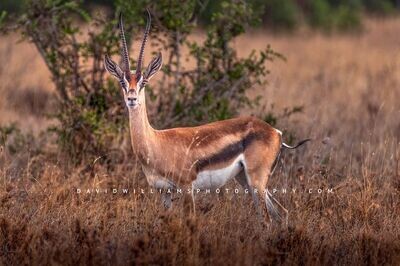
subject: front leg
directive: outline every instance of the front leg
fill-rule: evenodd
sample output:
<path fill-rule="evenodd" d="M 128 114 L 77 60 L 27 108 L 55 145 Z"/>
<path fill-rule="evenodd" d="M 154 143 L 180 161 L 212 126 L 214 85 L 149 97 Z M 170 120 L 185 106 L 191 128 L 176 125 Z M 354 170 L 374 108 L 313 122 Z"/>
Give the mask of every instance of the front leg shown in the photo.
<path fill-rule="evenodd" d="M 165 208 L 167 209 L 171 208 L 172 204 L 172 194 L 167 192 L 163 191 L 161 195 L 162 202 Z"/>
<path fill-rule="evenodd" d="M 162 191 L 161 196 L 162 202 L 165 208 L 169 209 L 172 205 L 172 192 L 176 189 L 176 185 L 170 180 L 166 178 L 160 176 L 156 173 L 154 171 L 150 171 L 144 167 L 143 166 L 143 171 L 150 186 L 158 190 L 161 189 Z"/>

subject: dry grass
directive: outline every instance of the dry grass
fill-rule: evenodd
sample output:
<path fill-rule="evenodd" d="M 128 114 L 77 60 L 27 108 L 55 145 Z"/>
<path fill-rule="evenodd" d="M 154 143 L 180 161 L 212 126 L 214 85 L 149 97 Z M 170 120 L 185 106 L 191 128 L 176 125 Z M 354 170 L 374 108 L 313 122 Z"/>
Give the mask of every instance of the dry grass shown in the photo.
<path fill-rule="evenodd" d="M 0 263 L 5 264 L 77 264 L 146 264 L 209 264 L 213 263 L 244 264 L 398 264 L 400 260 L 400 153 L 399 149 L 400 129 L 400 41 L 398 37 L 400 19 L 368 21 L 365 33 L 357 36 L 326 36 L 304 32 L 291 36 L 277 36 L 258 32 L 237 40 L 235 45 L 245 54 L 269 43 L 288 58 L 287 62 L 273 63 L 270 84 L 262 92 L 266 104 L 274 103 L 274 108 L 279 114 L 286 107 L 302 104 L 305 108 L 303 113 L 279 120 L 279 127 L 294 133 L 299 138 L 311 136 L 314 140 L 310 145 L 295 152 L 285 152 L 283 162 L 269 184 L 269 188 L 297 188 L 297 193 L 277 193 L 276 197 L 290 210 L 289 227 L 272 226 L 268 228 L 257 221 L 250 198 L 245 195 L 233 196 L 231 192 L 204 201 L 196 218 L 191 215 L 187 197 L 181 197 L 170 212 L 162 210 L 157 195 L 133 193 L 133 189 L 148 187 L 133 160 L 107 169 L 97 165 L 93 171 L 85 171 L 84 167 L 71 169 L 56 155 L 36 155 L 30 151 L 12 156 L 3 151 L 0 156 Z M 19 44 L 18 52 L 9 45 L 16 40 L 1 37 L 0 53 L 8 63 L 0 69 L 1 86 L 0 91 L 0 124 L 16 120 L 24 130 L 32 129 L 36 132 L 47 123 L 41 109 L 50 109 L 51 86 L 48 74 L 35 51 L 27 44 Z M 129 188 L 131 192 L 126 195 L 76 193 L 76 188 Z M 334 193 L 316 193 L 316 188 L 332 188 Z M 227 187 L 231 188 L 239 186 L 233 182 Z M 312 188 L 314 193 L 310 194 L 303 191 Z"/>

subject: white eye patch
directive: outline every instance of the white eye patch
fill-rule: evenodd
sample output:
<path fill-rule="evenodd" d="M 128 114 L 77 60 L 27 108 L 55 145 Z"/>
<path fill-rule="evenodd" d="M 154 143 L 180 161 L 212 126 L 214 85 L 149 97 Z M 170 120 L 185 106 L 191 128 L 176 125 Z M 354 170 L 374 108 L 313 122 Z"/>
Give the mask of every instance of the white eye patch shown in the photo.
<path fill-rule="evenodd" d="M 137 83 L 137 88 L 140 92 L 141 88 L 142 90 L 145 84 L 143 82 L 143 77 L 141 74 L 139 81 Z"/>

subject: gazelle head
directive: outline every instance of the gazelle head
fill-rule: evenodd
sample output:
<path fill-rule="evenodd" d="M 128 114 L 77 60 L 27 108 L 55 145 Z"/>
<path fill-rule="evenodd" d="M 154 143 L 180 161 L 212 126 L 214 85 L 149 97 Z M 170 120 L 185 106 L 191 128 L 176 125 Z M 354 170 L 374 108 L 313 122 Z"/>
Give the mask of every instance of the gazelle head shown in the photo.
<path fill-rule="evenodd" d="M 128 109 L 135 109 L 143 103 L 144 99 L 144 88 L 148 82 L 162 66 L 162 57 L 160 53 L 150 62 L 145 72 L 142 72 L 143 59 L 145 46 L 150 29 L 151 21 L 150 13 L 147 11 L 148 16 L 147 23 L 140 49 L 136 70 L 132 71 L 130 69 L 130 64 L 127 45 L 125 37 L 124 28 L 122 18 L 122 12 L 119 17 L 119 26 L 121 42 L 122 67 L 118 66 L 106 53 L 105 57 L 104 64 L 107 71 L 119 80 L 120 85 L 123 91 L 125 103 Z"/>

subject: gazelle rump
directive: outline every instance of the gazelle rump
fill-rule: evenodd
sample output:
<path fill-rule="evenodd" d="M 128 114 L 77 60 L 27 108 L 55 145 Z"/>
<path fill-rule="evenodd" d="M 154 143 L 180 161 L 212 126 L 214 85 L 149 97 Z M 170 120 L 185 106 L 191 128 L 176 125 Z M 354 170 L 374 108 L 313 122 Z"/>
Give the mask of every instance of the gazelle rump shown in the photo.
<path fill-rule="evenodd" d="M 281 219 L 287 216 L 287 210 L 268 193 L 264 193 L 269 176 L 282 148 L 296 148 L 309 140 L 304 140 L 294 147 L 288 146 L 282 142 L 282 133 L 265 122 L 254 117 L 242 117 L 210 123 L 202 126 L 176 128 L 161 130 L 154 129 L 149 122 L 146 108 L 145 85 L 162 66 L 162 58 L 160 53 L 150 62 L 145 72 L 142 72 L 143 52 L 150 28 L 151 18 L 149 12 L 146 28 L 140 50 L 137 69 L 131 72 L 121 14 L 119 20 L 122 50 L 122 69 L 106 55 L 105 60 L 105 69 L 118 79 L 123 90 L 124 98 L 129 114 L 129 120 L 132 148 L 142 164 L 143 171 L 150 186 L 159 189 L 170 189 L 190 187 L 194 190 L 201 189 L 212 189 L 221 187 L 228 181 L 233 178 L 250 191 L 258 209 L 258 197 L 262 196 L 271 218 Z M 164 204 L 169 207 L 171 203 L 171 194 L 163 194 Z M 256 195 L 255 190 L 259 191 Z"/>

